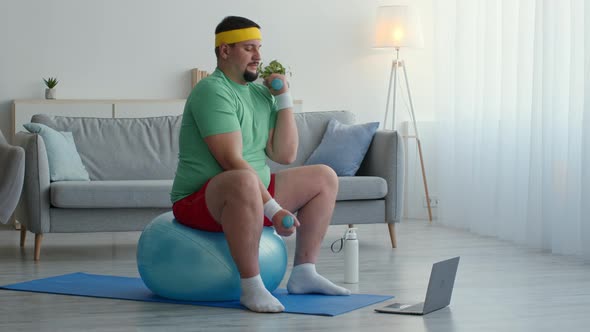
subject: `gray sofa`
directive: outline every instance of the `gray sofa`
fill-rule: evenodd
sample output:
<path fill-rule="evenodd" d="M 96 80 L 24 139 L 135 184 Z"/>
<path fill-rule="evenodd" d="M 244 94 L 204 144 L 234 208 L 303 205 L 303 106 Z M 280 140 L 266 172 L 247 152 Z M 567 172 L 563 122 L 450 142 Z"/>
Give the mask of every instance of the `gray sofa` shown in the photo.
<path fill-rule="evenodd" d="M 50 182 L 47 155 L 43 138 L 37 134 L 22 132 L 16 133 L 15 142 L 26 150 L 25 182 L 22 196 L 16 211 L 16 218 L 21 224 L 21 245 L 23 247 L 27 230 L 35 234 L 35 260 L 39 260 L 42 237 L 46 233 L 139 231 L 156 216 L 171 209 L 169 194 L 176 167 L 181 116 L 169 116 L 146 118 L 92 118 L 34 115 L 31 121 L 44 124 L 57 130 L 72 132 L 78 151 L 92 181 L 64 181 Z M 387 223 L 392 247 L 396 247 L 394 223 L 399 222 L 401 218 L 403 183 L 403 154 L 398 134 L 391 131 L 378 131 L 356 177 L 340 177 L 340 187 L 332 224 L 354 224 Z M 335 118 L 346 124 L 354 123 L 354 114 L 346 111 L 295 113 L 300 138 L 298 154 L 294 163 L 287 166 L 268 161 L 273 172 L 289 167 L 302 165 L 318 145 L 330 119 Z"/>

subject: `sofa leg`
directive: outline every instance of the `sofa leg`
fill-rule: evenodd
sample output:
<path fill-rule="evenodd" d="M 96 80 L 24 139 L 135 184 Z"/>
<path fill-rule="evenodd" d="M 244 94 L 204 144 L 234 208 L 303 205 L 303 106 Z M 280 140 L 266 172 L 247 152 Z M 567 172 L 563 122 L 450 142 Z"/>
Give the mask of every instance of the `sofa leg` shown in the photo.
<path fill-rule="evenodd" d="M 34 255 L 34 259 L 35 261 L 39 261 L 40 259 L 40 255 L 41 243 L 43 238 L 43 234 L 35 234 L 35 240 Z"/>
<path fill-rule="evenodd" d="M 396 234 L 395 231 L 395 224 L 393 223 L 388 223 L 389 232 L 392 248 L 397 248 Z"/>
<path fill-rule="evenodd" d="M 22 248 L 24 247 L 26 238 L 27 230 L 25 225 L 21 224 L 20 233 L 20 247 Z"/>

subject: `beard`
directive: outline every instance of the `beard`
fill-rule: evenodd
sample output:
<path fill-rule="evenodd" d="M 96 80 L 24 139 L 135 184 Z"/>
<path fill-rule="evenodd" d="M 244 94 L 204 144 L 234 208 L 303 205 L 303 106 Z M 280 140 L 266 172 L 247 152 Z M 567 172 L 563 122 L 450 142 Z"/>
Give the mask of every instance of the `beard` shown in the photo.
<path fill-rule="evenodd" d="M 251 72 L 247 70 L 244 71 L 243 77 L 246 82 L 252 82 L 256 80 L 257 79 L 259 75 L 258 71 L 254 72 Z"/>

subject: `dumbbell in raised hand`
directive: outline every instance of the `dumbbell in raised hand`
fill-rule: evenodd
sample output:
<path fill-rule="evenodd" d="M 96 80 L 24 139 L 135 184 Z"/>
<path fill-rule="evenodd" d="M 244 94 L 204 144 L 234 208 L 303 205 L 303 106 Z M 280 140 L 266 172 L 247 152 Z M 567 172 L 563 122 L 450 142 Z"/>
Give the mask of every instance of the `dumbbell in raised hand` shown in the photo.
<path fill-rule="evenodd" d="M 282 89 L 284 85 L 283 81 L 281 79 L 277 78 L 276 78 L 271 81 L 271 86 L 274 90 L 278 91 Z"/>

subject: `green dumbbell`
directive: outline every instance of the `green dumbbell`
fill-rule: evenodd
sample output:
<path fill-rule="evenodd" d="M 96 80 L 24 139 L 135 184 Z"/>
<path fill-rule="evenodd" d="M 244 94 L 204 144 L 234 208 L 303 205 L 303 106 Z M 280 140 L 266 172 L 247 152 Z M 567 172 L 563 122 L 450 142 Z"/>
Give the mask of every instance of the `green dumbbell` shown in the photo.
<path fill-rule="evenodd" d="M 283 84 L 284 85 L 282 80 L 278 78 L 276 78 L 272 80 L 271 85 L 272 88 L 277 91 L 281 90 L 283 88 Z"/>
<path fill-rule="evenodd" d="M 283 217 L 282 221 L 282 225 L 287 229 L 292 227 L 294 223 L 294 220 L 292 216 L 288 215 L 287 215 Z"/>

